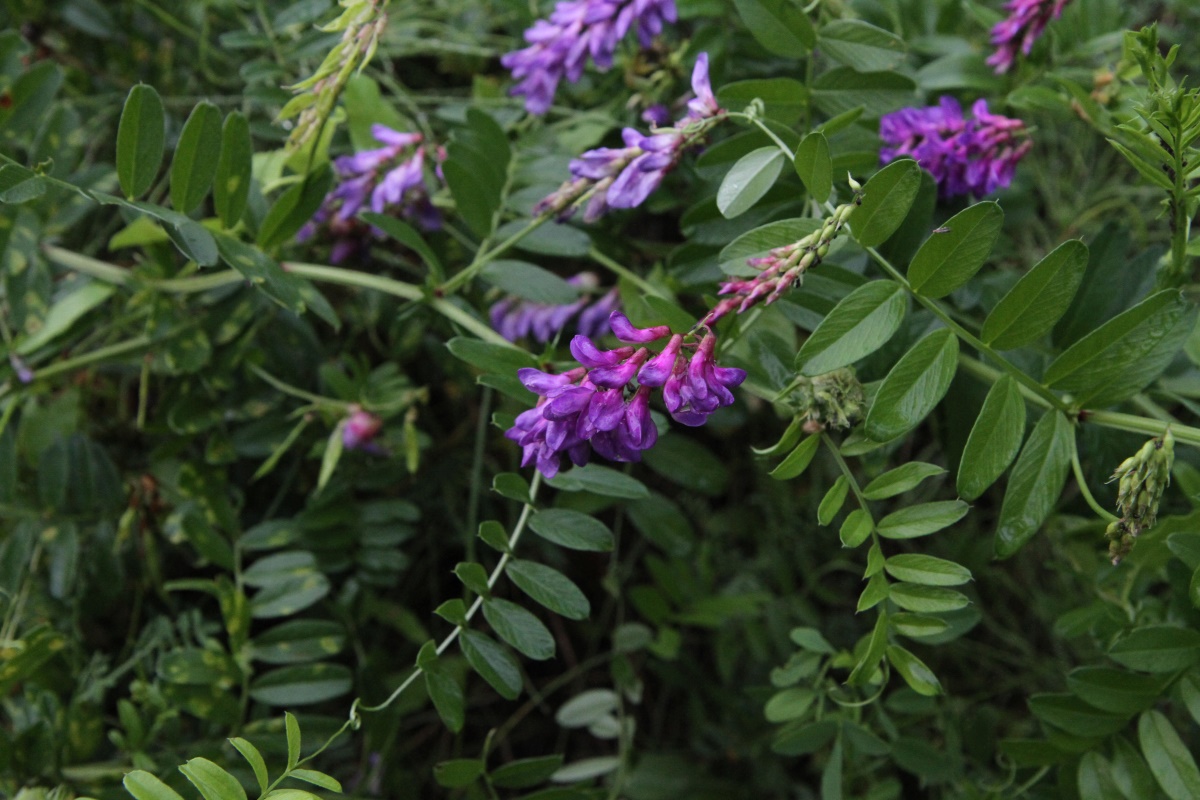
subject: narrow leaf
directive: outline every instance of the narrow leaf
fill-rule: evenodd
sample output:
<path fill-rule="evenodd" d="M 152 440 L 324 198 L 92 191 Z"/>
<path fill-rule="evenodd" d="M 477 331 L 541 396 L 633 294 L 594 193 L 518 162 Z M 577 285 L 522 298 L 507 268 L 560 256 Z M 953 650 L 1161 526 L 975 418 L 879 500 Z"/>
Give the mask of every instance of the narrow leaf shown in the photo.
<path fill-rule="evenodd" d="M 248 121 L 241 112 L 233 111 L 226 118 L 222 129 L 220 154 L 214 179 L 213 198 L 216 212 L 224 228 L 231 229 L 240 221 L 246 207 L 251 179 L 253 147 Z"/>
<path fill-rule="evenodd" d="M 716 201 L 718 209 L 723 216 L 730 219 L 736 217 L 749 210 L 774 184 L 782 169 L 784 161 L 783 152 L 777 147 L 772 145 L 757 149 L 739 159 L 725 176 L 718 190 Z"/>
<path fill-rule="evenodd" d="M 471 667 L 479 674 L 502 696 L 511 701 L 520 694 L 523 682 L 519 666 L 515 659 L 504 646 L 482 633 L 465 628 L 460 635 L 460 645 L 463 653 Z"/>
<path fill-rule="evenodd" d="M 1016 553 L 1039 529 L 1056 503 L 1064 485 L 1070 462 L 1073 432 L 1069 421 L 1058 411 L 1049 411 L 1038 422 L 1021 452 L 1011 473 L 1008 489 L 1003 501 L 995 541 L 995 551 L 998 558 L 1006 558 Z"/>
<path fill-rule="evenodd" d="M 165 117 L 161 100 L 155 90 L 150 85 L 138 84 L 131 89 L 124 106 L 118 127 L 116 155 L 118 179 L 122 191 L 128 199 L 132 200 L 144 194 L 152 185 L 161 164 L 165 142 Z"/>
<path fill-rule="evenodd" d="M 779 480 L 788 480 L 801 475 L 811 462 L 819 447 L 821 439 L 819 434 L 812 434 L 797 445 L 795 449 L 776 467 L 769 473 L 770 477 Z"/>
<path fill-rule="evenodd" d="M 901 159 L 886 166 L 878 172 L 864 185 L 861 205 L 850 215 L 849 222 L 855 239 L 866 248 L 880 245 L 894 233 L 904 219 L 920 188 L 921 171 L 916 162 L 910 159 Z"/>
<path fill-rule="evenodd" d="M 863 495 L 869 500 L 880 500 L 895 496 L 914 489 L 928 478 L 946 473 L 945 469 L 937 465 L 915 461 L 904 464 L 881 475 L 870 482 L 863 491 Z"/>
<path fill-rule="evenodd" d="M 820 375 L 853 363 L 870 354 L 889 341 L 904 319 L 907 303 L 903 288 L 892 280 L 877 280 L 860 286 L 840 301 L 825 317 L 801 348 L 796 358 L 796 366 L 806 376 Z"/>
<path fill-rule="evenodd" d="M 960 497 L 969 501 L 978 498 L 1007 468 L 1019 451 L 1025 432 L 1026 407 L 1016 382 L 1010 375 L 1005 375 L 991 387 L 966 443 L 960 463 L 957 479 L 957 487 Z"/>
<path fill-rule="evenodd" d="M 195 106 L 183 127 L 172 162 L 170 173 L 170 204 L 181 214 L 189 214 L 199 206 L 211 187 L 216 173 L 221 149 L 221 117 L 217 107 L 206 101 Z"/>
<path fill-rule="evenodd" d="M 1138 738 L 1144 755 L 1158 784 L 1172 800 L 1192 800 L 1200 796 L 1200 773 L 1192 755 L 1167 718 L 1157 711 L 1150 710 L 1142 714 L 1138 722 Z"/>
<path fill-rule="evenodd" d="M 914 257 L 908 269 L 908 277 L 914 291 L 931 298 L 940 298 L 963 286 L 974 276 L 990 253 L 1000 232 L 1005 216 L 996 202 L 985 202 L 971 206 L 955 215 L 943 225 L 943 233 L 935 233 L 923 244 Z"/>
<path fill-rule="evenodd" d="M 810 195 L 820 204 L 828 200 L 832 190 L 833 166 L 827 139 L 821 132 L 814 132 L 807 135 L 796 149 L 793 165 L 797 173 Z"/>
<path fill-rule="evenodd" d="M 926 696 L 935 696 L 941 693 L 942 688 L 936 676 L 923 661 L 906 649 L 896 645 L 889 645 L 886 650 L 888 660 L 909 686 L 917 693 Z"/>
<path fill-rule="evenodd" d="M 929 333 L 901 358 L 884 379 L 875 396 L 865 422 L 865 433 L 876 442 L 887 442 L 904 434 L 920 423 L 940 401 L 947 391 L 957 369 L 958 343 L 956 336 L 946 328 Z"/>
<path fill-rule="evenodd" d="M 1044 258 L 1016 283 L 989 314 L 982 328 L 981 339 L 986 343 L 1002 350 L 1013 349 L 1038 340 L 1052 329 L 1069 307 L 1077 292 L 1087 267 L 1088 249 L 1080 240 L 1071 240 L 1062 244 Z"/>

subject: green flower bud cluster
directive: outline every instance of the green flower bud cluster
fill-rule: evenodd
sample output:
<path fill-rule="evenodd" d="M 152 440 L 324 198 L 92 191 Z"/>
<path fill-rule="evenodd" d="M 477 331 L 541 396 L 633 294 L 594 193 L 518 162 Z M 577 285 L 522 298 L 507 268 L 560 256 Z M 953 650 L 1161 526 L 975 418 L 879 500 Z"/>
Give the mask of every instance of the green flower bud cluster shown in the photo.
<path fill-rule="evenodd" d="M 843 368 L 812 378 L 801 377 L 797 379 L 792 400 L 799 416 L 804 418 L 804 429 L 808 434 L 830 429 L 848 429 L 862 419 L 866 409 L 863 389 L 852 368 Z"/>
<path fill-rule="evenodd" d="M 1155 524 L 1162 495 L 1169 483 L 1174 454 L 1174 439 L 1169 428 L 1162 437 L 1148 440 L 1137 454 L 1126 459 L 1115 471 L 1110 481 L 1118 481 L 1118 494 L 1117 505 L 1122 517 L 1109 525 L 1105 535 L 1109 542 L 1109 553 L 1114 565 L 1130 552 L 1137 537 Z"/>

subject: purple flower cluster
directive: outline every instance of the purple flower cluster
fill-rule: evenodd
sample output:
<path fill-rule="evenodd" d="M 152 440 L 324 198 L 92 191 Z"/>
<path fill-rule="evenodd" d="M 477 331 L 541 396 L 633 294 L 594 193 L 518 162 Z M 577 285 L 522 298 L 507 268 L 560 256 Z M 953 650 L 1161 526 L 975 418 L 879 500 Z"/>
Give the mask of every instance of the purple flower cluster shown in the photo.
<path fill-rule="evenodd" d="M 356 406 L 352 406 L 350 415 L 342 422 L 342 439 L 344 447 L 351 450 L 360 450 L 376 454 L 383 454 L 384 450 L 372 441 L 382 429 L 383 422 L 379 417 Z"/>
<path fill-rule="evenodd" d="M 313 237 L 322 226 L 326 226 L 335 240 L 330 260 L 338 264 L 358 251 L 367 239 L 363 226 L 354 216 L 365 207 L 377 213 L 394 213 L 414 221 L 430 231 L 440 227 L 440 217 L 430 201 L 424 173 L 426 153 L 421 134 L 399 132 L 381 124 L 374 124 L 371 129 L 373 137 L 385 146 L 341 157 L 333 162 L 339 183 L 326 197 L 321 207 L 313 217 L 297 234 L 297 240 L 303 242 Z"/>
<path fill-rule="evenodd" d="M 991 32 L 991 43 L 997 47 L 996 52 L 985 62 L 994 68 L 997 74 L 1005 73 L 1012 67 L 1018 52 L 1028 56 L 1034 43 L 1042 34 L 1048 22 L 1059 17 L 1069 0 L 1010 0 L 1004 6 L 1009 15 L 1006 19 L 994 26 Z"/>
<path fill-rule="evenodd" d="M 588 151 L 570 162 L 572 178 L 534 207 L 534 215 L 552 212 L 568 215 L 574 211 L 574 203 L 586 194 L 591 194 L 584 215 L 584 222 L 595 221 L 610 209 L 625 209 L 637 207 L 661 184 L 666 175 L 678 162 L 685 150 L 705 135 L 711 122 L 723 117 L 725 112 L 718 105 L 710 85 L 707 54 L 703 53 L 697 58 L 692 77 L 692 86 L 695 97 L 688 102 L 686 114 L 671 129 L 657 130 L 647 136 L 632 128 L 623 129 L 622 135 L 625 145 L 621 148 L 600 148 Z"/>
<path fill-rule="evenodd" d="M 611 313 L 619 308 L 619 296 L 615 288 L 595 299 L 590 293 L 600 285 L 595 273 L 584 272 L 566 279 L 566 282 L 585 291 L 578 300 L 568 304 L 556 305 L 538 303 L 512 296 L 508 296 L 494 304 L 489 311 L 492 327 L 511 342 L 527 336 L 540 343 L 550 341 L 574 318 L 576 332 L 590 338 L 597 338 L 610 332 L 608 321 Z"/>
<path fill-rule="evenodd" d="M 509 93 L 524 96 L 526 109 L 533 114 L 542 115 L 550 108 L 558 83 L 565 77 L 573 83 L 580 79 L 589 56 L 601 70 L 611 67 L 616 46 L 636 23 L 640 44 L 647 48 L 666 23 L 673 23 L 676 18 L 675 0 L 564 0 L 557 3 L 548 20 L 539 20 L 523 34 L 530 46 L 504 55 L 500 61 L 519 82 Z"/>
<path fill-rule="evenodd" d="M 586 464 L 593 449 L 606 459 L 621 462 L 639 461 L 642 453 L 657 442 L 657 431 L 649 412 L 651 390 L 660 387 L 667 410 L 676 421 L 689 426 L 703 425 L 711 413 L 734 402 L 731 389 L 741 384 L 747 375 L 743 370 L 718 366 L 715 361 L 716 336 L 706 331 L 697 343 L 682 335 L 672 335 L 667 325 L 638 329 L 620 312 L 611 313 L 610 326 L 618 340 L 629 345 L 640 345 L 670 337 L 664 349 L 656 355 L 645 347 L 624 346 L 604 352 L 590 338 L 577 334 L 570 343 L 571 353 L 582 366 L 557 375 L 530 368 L 519 369 L 518 376 L 526 388 L 539 396 L 536 406 L 518 416 L 513 427 L 504 434 L 523 448 L 522 467 L 533 463 L 548 478 L 558 473 L 563 453 L 576 465 Z M 694 350 L 689 357 L 684 350 Z"/>
<path fill-rule="evenodd" d="M 1032 146 L 1022 121 L 990 113 L 986 101 L 981 99 L 972 106 L 972 119 L 964 118 L 962 108 L 953 97 L 943 96 L 936 107 L 906 108 L 881 117 L 880 135 L 886 146 L 879 152 L 884 163 L 910 155 L 937 180 L 941 197 L 946 198 L 969 194 L 979 197 L 1008 186 L 1012 181 L 1016 165 Z"/>

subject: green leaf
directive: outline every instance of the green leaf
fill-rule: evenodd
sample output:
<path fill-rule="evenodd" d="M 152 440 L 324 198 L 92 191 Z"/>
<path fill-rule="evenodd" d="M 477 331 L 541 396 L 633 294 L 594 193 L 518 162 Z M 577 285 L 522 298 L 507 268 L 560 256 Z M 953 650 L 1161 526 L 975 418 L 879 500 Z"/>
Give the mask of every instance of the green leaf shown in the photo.
<path fill-rule="evenodd" d="M 1191 754 L 1167 718 L 1159 712 L 1151 710 L 1143 713 L 1138 722 L 1138 737 L 1143 753 L 1158 784 L 1172 800 L 1191 800 L 1200 796 L 1200 772 Z"/>
<path fill-rule="evenodd" d="M 287 753 L 287 763 L 286 770 L 291 771 L 298 764 L 301 752 L 301 733 L 299 723 L 294 715 L 286 711 L 284 716 L 285 722 Z"/>
<path fill-rule="evenodd" d="M 906 649 L 896 645 L 889 645 L 886 649 L 886 655 L 888 660 L 909 686 L 917 693 L 926 696 L 935 696 L 941 693 L 942 688 L 936 676 L 923 661 Z"/>
<path fill-rule="evenodd" d="M 921 171 L 916 162 L 910 159 L 902 159 L 891 163 L 879 171 L 862 187 L 862 203 L 850 214 L 849 221 L 854 238 L 865 247 L 879 246 L 894 233 L 906 216 L 920 188 Z"/>
<path fill-rule="evenodd" d="M 976 499 L 1005 471 L 1019 450 L 1024 437 L 1026 413 L 1025 403 L 1015 379 L 1004 374 L 990 389 L 979 415 L 971 430 L 961 458 L 956 484 L 959 496 L 968 501 Z"/>
<path fill-rule="evenodd" d="M 897 539 L 908 539 L 929 535 L 956 523 L 968 512 L 970 506 L 961 500 L 936 501 L 903 508 L 884 517 L 877 526 L 878 533 L 886 538 Z"/>
<path fill-rule="evenodd" d="M 307 175 L 299 182 L 286 189 L 269 209 L 258 230 L 257 243 L 263 249 L 272 250 L 292 238 L 312 217 L 320 207 L 333 182 L 333 173 L 329 165 L 323 165 L 320 169 Z"/>
<path fill-rule="evenodd" d="M 789 639 L 800 648 L 817 653 L 831 655 L 836 652 L 833 647 L 817 629 L 806 627 L 793 628 L 789 633 Z"/>
<path fill-rule="evenodd" d="M 1007 491 L 1003 501 L 996 534 L 995 549 L 997 557 L 1006 558 L 1014 554 L 1036 533 L 1053 508 L 1063 488 L 1070 463 L 1073 432 L 1070 422 L 1059 411 L 1048 411 L 1033 429 L 1012 470 Z"/>
<path fill-rule="evenodd" d="M 205 800 L 246 800 L 246 795 L 239 781 L 219 766 L 208 759 L 196 757 L 178 768 L 201 794 Z"/>
<path fill-rule="evenodd" d="M 296 769 L 289 772 L 289 777 L 300 780 L 330 791 L 339 793 L 343 792 L 341 783 L 331 776 L 319 771 L 306 769 Z"/>
<path fill-rule="evenodd" d="M 493 479 L 492 489 L 502 496 L 523 503 L 529 503 L 531 490 L 528 481 L 522 476 L 516 473 L 499 473 Z"/>
<path fill-rule="evenodd" d="M 488 585 L 488 574 L 481 564 L 471 562 L 461 562 L 456 565 L 454 572 L 467 589 L 485 598 L 490 596 L 490 589 Z"/>
<path fill-rule="evenodd" d="M 1149 673 L 1167 673 L 1189 668 L 1200 662 L 1200 632 L 1191 629 L 1170 625 L 1150 625 L 1135 629 L 1114 644 L 1109 650 L 1109 657 L 1127 668 Z"/>
<path fill-rule="evenodd" d="M 266 794 L 269 781 L 269 776 L 265 762 L 259 750 L 250 742 L 243 738 L 235 737 L 228 739 L 234 748 L 240 753 L 250 766 L 253 771 L 261 793 Z"/>
<path fill-rule="evenodd" d="M 586 551 L 605 552 L 611 551 L 614 546 L 614 538 L 612 533 L 604 523 L 594 517 L 577 511 L 562 509 L 548 509 L 535 514 L 529 521 L 530 528 L 545 539 L 567 548 Z"/>
<path fill-rule="evenodd" d="M 1079 789 L 1080 797 L 1098 800 L 1126 800 L 1124 796 L 1113 779 L 1108 761 L 1096 751 L 1091 751 L 1084 754 L 1080 760 L 1077 772 L 1077 782 Z"/>
<path fill-rule="evenodd" d="M 617 694 L 609 689 L 588 689 L 574 696 L 562 705 L 555 714 L 555 722 L 562 728 L 585 728 L 607 716 L 619 707 L 620 700 Z"/>
<path fill-rule="evenodd" d="M 220 152 L 213 184 L 213 199 L 216 212 L 224 229 L 232 229 L 240 220 L 246 208 L 252 175 L 252 164 L 253 146 L 248 121 L 240 111 L 233 111 L 225 119 L 222 130 Z"/>
<path fill-rule="evenodd" d="M 831 718 L 818 721 L 811 722 L 798 727 L 788 726 L 781 730 L 771 746 L 772 751 L 779 755 L 795 757 L 810 754 L 822 749 L 838 733 L 839 723 Z"/>
<path fill-rule="evenodd" d="M 553 657 L 555 653 L 555 640 L 549 631 L 539 619 L 523 607 L 509 601 L 497 598 L 486 599 L 483 605 L 483 613 L 486 620 L 500 638 L 529 658 L 536 660 L 545 660 Z"/>
<path fill-rule="evenodd" d="M 969 207 L 950 218 L 944 225 L 941 233 L 934 233 L 920 248 L 910 264 L 907 275 L 914 291 L 931 298 L 940 298 L 963 286 L 974 276 L 990 253 L 999 235 L 1005 216 L 996 202 L 984 202 Z"/>
<path fill-rule="evenodd" d="M 813 81 L 811 95 L 813 104 L 822 112 L 831 116 L 840 115 L 860 108 L 865 119 L 877 119 L 884 114 L 916 103 L 915 81 L 897 71 L 860 72 L 850 67 L 843 66 L 824 71 Z"/>
<path fill-rule="evenodd" d="M 817 516 L 820 525 L 828 525 L 838 513 L 843 505 L 849 490 L 847 478 L 843 475 L 838 478 L 825 495 L 819 505 Z"/>
<path fill-rule="evenodd" d="M 877 572 L 870 577 L 856 604 L 856 614 L 874 607 L 889 597 L 891 585 L 883 574 Z"/>
<path fill-rule="evenodd" d="M 784 163 L 783 152 L 776 146 L 772 145 L 757 149 L 739 159 L 725 176 L 718 190 L 716 200 L 718 209 L 723 216 L 729 219 L 736 217 L 749 210 L 773 186 L 781 171 Z"/>
<path fill-rule="evenodd" d="M 793 164 L 797 173 L 807 190 L 818 203 L 824 203 L 829 199 L 832 189 L 833 166 L 827 139 L 821 132 L 814 132 L 806 135 L 796 150 Z"/>
<path fill-rule="evenodd" d="M 361 212 L 360 219 L 379 229 L 388 236 L 412 250 L 420 256 L 422 260 L 434 275 L 442 275 L 443 267 L 439 258 L 426 242 L 419 232 L 407 223 L 391 215 L 372 212 Z"/>
<path fill-rule="evenodd" d="M 744 108 L 755 100 L 761 101 L 763 117 L 789 127 L 795 125 L 808 107 L 808 91 L 803 83 L 793 78 L 785 77 L 743 80 L 721 85 L 716 94 L 718 103 L 724 108 Z M 763 141 L 763 136 L 757 136 L 753 141 Z M 734 157 L 730 153 L 728 161 Z"/>
<path fill-rule="evenodd" d="M 869 500 L 880 500 L 895 496 L 914 489 L 928 478 L 943 474 L 947 471 L 938 465 L 915 461 L 904 464 L 877 477 L 868 484 L 863 491 L 864 497 Z"/>
<path fill-rule="evenodd" d="M 805 439 L 777 466 L 768 475 L 777 480 L 788 480 L 801 475 L 811 462 L 820 446 L 821 438 L 819 434 L 812 434 Z"/>
<path fill-rule="evenodd" d="M 1087 267 L 1088 249 L 1080 240 L 1070 240 L 1062 244 L 1046 256 L 1014 285 L 986 318 L 980 337 L 985 343 L 1002 350 L 1013 349 L 1036 341 L 1049 332 L 1069 307 L 1080 285 Z"/>
<path fill-rule="evenodd" d="M 137 800 L 183 800 L 182 796 L 176 792 L 154 775 L 144 770 L 135 770 L 126 774 L 123 779 L 123 787 Z"/>
<path fill-rule="evenodd" d="M 201 102 L 195 106 L 182 129 L 170 169 L 170 204 L 181 214 L 189 214 L 200 205 L 212 185 L 221 151 L 221 117 L 217 106 L 207 102 Z"/>
<path fill-rule="evenodd" d="M 1156 678 L 1103 667 L 1081 667 L 1071 671 L 1067 676 L 1067 684 L 1070 691 L 1092 706 L 1113 713 L 1130 715 L 1141 712 L 1155 703 L 1163 687 L 1162 681 Z"/>
<path fill-rule="evenodd" d="M 480 524 L 478 535 L 480 539 L 491 547 L 499 552 L 509 552 L 509 548 L 507 531 L 496 521 L 489 520 Z"/>
<path fill-rule="evenodd" d="M 344 421 L 334 427 L 327 441 L 322 457 L 322 461 L 317 484 L 317 492 L 319 492 L 327 485 L 333 474 L 344 450 L 343 431 Z"/>
<path fill-rule="evenodd" d="M 439 785 L 448 788 L 462 788 L 470 785 L 481 777 L 485 769 L 483 761 L 478 759 L 456 759 L 438 763 L 434 768 L 434 777 Z"/>
<path fill-rule="evenodd" d="M 579 299 L 580 291 L 557 275 L 536 265 L 521 261 L 500 259 L 490 262 L 480 274 L 483 279 L 492 285 L 508 293 L 536 303 L 551 305 L 563 305 L 572 303 Z"/>
<path fill-rule="evenodd" d="M 275 706 L 292 706 L 318 703 L 344 695 L 351 691 L 353 684 L 352 675 L 349 669 L 339 664 L 318 663 L 282 667 L 261 675 L 250 686 L 250 696 L 259 702 Z"/>
<path fill-rule="evenodd" d="M 538 603 L 568 619 L 579 620 L 585 619 L 590 613 L 590 603 L 580 589 L 568 578 L 552 568 L 535 562 L 513 559 L 508 565 L 506 573 L 513 583 Z"/>
<path fill-rule="evenodd" d="M 819 31 L 818 48 L 832 59 L 861 72 L 869 72 L 889 70 L 900 64 L 907 52 L 904 41 L 891 32 L 859 20 L 836 20 L 822 26 Z"/>
<path fill-rule="evenodd" d="M 1127 800 L 1155 800 L 1158 796 L 1155 780 L 1148 765 L 1135 748 L 1125 737 L 1119 736 L 1114 738 L 1114 752 L 1112 761 L 1111 772 L 1113 778 Z"/>
<path fill-rule="evenodd" d="M 925 637 L 934 636 L 943 632 L 948 628 L 948 622 L 938 617 L 905 612 L 891 615 L 890 621 L 893 628 L 900 635 L 919 639 Z"/>
<path fill-rule="evenodd" d="M 122 191 L 128 199 L 132 200 L 144 194 L 152 185 L 160 167 L 165 146 L 165 118 L 162 103 L 157 93 L 150 85 L 138 84 L 131 89 L 125 103 L 118 126 L 116 156 L 118 178 Z"/>
<path fill-rule="evenodd" d="M 953 611 L 966 607 L 970 603 L 966 596 L 954 590 L 909 583 L 899 583 L 891 586 L 889 599 L 903 610 L 926 614 L 933 614 Z"/>
<path fill-rule="evenodd" d="M 1092 707 L 1073 695 L 1062 693 L 1045 693 L 1032 695 L 1027 702 L 1031 711 L 1038 719 L 1075 736 L 1086 737 L 1098 737 L 1113 734 L 1125 727 L 1128 717 L 1120 715 L 1114 715 Z"/>
<path fill-rule="evenodd" d="M 1195 327 L 1197 309 L 1195 305 L 1182 299 L 1177 290 L 1163 290 L 1115 317 L 1077 342 L 1055 360 L 1046 371 L 1044 381 L 1049 387 L 1070 392 L 1079 404 L 1110 405 L 1133 395 L 1157 378 L 1175 356 Z"/>
<path fill-rule="evenodd" d="M 439 716 L 450 731 L 456 733 L 461 731 L 465 722 L 465 697 L 460 683 L 438 658 L 434 654 L 430 660 L 420 663 L 427 692 Z M 430 649 L 435 650 L 430 642 Z"/>
<path fill-rule="evenodd" d="M 489 778 L 492 784 L 500 788 L 519 789 L 528 788 L 544 782 L 562 766 L 563 757 L 560 753 L 552 755 L 514 760 L 491 771 Z"/>
<path fill-rule="evenodd" d="M 256 636 L 251 642 L 251 656 L 257 660 L 272 664 L 282 664 L 302 663 L 330 657 L 339 653 L 346 645 L 346 632 L 342 625 L 332 621 L 301 619 L 286 621 Z"/>
<path fill-rule="evenodd" d="M 478 673 L 504 698 L 514 700 L 520 693 L 523 683 L 519 666 L 516 660 L 504 646 L 482 633 L 468 629 L 463 629 L 460 638 L 460 645 L 463 653 L 471 667 Z"/>
<path fill-rule="evenodd" d="M 876 280 L 858 287 L 839 302 L 825 317 L 805 342 L 796 357 L 796 367 L 806 376 L 820 375 L 853 363 L 875 351 L 889 341 L 903 321 L 907 307 L 907 301 L 903 288 L 893 280 Z"/>
<path fill-rule="evenodd" d="M 528 352 L 513 345 L 491 343 L 465 337 L 454 337 L 447 342 L 447 347 L 457 358 L 486 371 L 513 371 L 525 367 L 538 367 L 537 359 Z"/>
<path fill-rule="evenodd" d="M 788 0 L 735 0 L 735 5 L 740 16 L 756 40 L 772 54 L 793 58 L 804 58 L 816 43 L 816 34 L 810 21 L 800 8 Z"/>
<path fill-rule="evenodd" d="M 329 580 L 321 573 L 315 572 L 272 584 L 258 592 L 251 601 L 251 613 L 254 618 L 260 619 L 290 616 L 317 602 L 328 594 L 331 588 Z"/>
<path fill-rule="evenodd" d="M 862 685 L 869 680 L 885 653 L 887 645 L 888 615 L 880 612 L 875 626 L 869 640 L 867 648 L 862 657 L 855 666 L 847 679 L 847 683 L 853 685 Z"/>
<path fill-rule="evenodd" d="M 218 248 L 213 236 L 204 226 L 182 214 L 152 203 L 128 200 L 101 192 L 93 191 L 92 195 L 101 203 L 125 206 L 167 223 L 166 233 L 181 252 L 201 266 L 214 266 L 218 259 Z"/>
<path fill-rule="evenodd" d="M 867 510 L 859 508 L 849 513 L 844 521 L 839 532 L 839 537 L 844 547 L 853 548 L 863 543 L 874 529 L 874 522 Z"/>
<path fill-rule="evenodd" d="M 957 369 L 958 343 L 956 336 L 948 329 L 939 329 L 925 336 L 902 357 L 883 380 L 873 400 L 865 422 L 865 434 L 876 442 L 887 442 L 906 433 L 922 421 L 940 401 L 947 391 Z"/>
<path fill-rule="evenodd" d="M 546 481 L 551 486 L 561 491 L 584 491 L 607 497 L 636 500 L 647 498 L 651 495 L 646 486 L 635 478 L 611 468 L 596 464 L 589 464 L 582 467 L 575 467 Z"/>
<path fill-rule="evenodd" d="M 894 555 L 886 560 L 885 568 L 888 573 L 898 580 L 930 586 L 954 586 L 969 582 L 972 577 L 970 570 L 952 561 L 921 554 L 910 553 Z"/>
<path fill-rule="evenodd" d="M 44 317 L 40 328 L 30 336 L 20 341 L 14 349 L 17 354 L 27 355 L 49 343 L 62 334 L 67 332 L 75 322 L 111 297 L 115 291 L 114 287 L 99 283 L 85 283 L 60 299 L 56 300 Z"/>

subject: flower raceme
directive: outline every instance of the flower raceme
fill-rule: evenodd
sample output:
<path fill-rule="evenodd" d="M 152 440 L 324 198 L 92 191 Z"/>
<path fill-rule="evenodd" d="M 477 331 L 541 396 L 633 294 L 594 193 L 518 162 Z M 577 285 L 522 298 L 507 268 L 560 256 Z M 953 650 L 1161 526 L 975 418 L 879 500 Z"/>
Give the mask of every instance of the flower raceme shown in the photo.
<path fill-rule="evenodd" d="M 600 148 L 587 151 L 569 164 L 572 178 L 534 207 L 534 215 L 556 213 L 565 218 L 573 213 L 577 203 L 588 197 L 584 218 L 584 222 L 594 222 L 609 210 L 634 208 L 644 202 L 676 165 L 686 150 L 704 138 L 713 124 L 724 118 L 725 113 L 717 103 L 710 85 L 707 54 L 703 53 L 697 58 L 692 77 L 693 99 L 688 102 L 686 114 L 670 129 L 656 129 L 649 135 L 632 128 L 623 129 L 622 136 L 625 146 L 621 148 Z"/>
<path fill-rule="evenodd" d="M 355 215 L 365 207 L 376 213 L 394 213 L 413 220 L 428 230 L 440 228 L 440 217 L 430 201 L 425 181 L 426 148 L 421 134 L 399 132 L 381 124 L 374 124 L 371 129 L 373 137 L 384 146 L 336 158 L 334 168 L 339 183 L 326 197 L 321 207 L 311 220 L 297 234 L 298 241 L 305 241 L 313 236 L 321 225 L 326 225 L 335 239 L 331 260 L 339 264 L 361 248 L 366 238 L 361 224 L 355 220 Z"/>
<path fill-rule="evenodd" d="M 734 402 L 731 390 L 745 381 L 745 371 L 715 364 L 716 336 L 707 330 L 700 334 L 672 334 L 667 325 L 636 329 L 622 313 L 613 311 L 608 322 L 617 339 L 625 345 L 612 350 L 602 350 L 587 336 L 575 335 L 569 348 L 580 366 L 558 375 L 524 367 L 517 375 L 525 387 L 538 396 L 537 406 L 520 414 L 505 435 L 523 448 L 522 466 L 535 465 L 546 477 L 554 477 L 561 467 L 562 454 L 579 467 L 587 463 L 593 450 L 606 459 L 621 462 L 640 461 L 642 452 L 656 444 L 658 433 L 648 410 L 652 389 L 661 389 L 666 409 L 676 421 L 689 426 L 702 426 L 713 412 Z M 662 351 L 655 354 L 642 345 L 668 338 Z"/>
<path fill-rule="evenodd" d="M 909 155 L 936 179 L 941 197 L 948 198 L 969 194 L 980 197 L 1010 185 L 1018 162 L 1033 146 L 1022 121 L 991 113 L 985 100 L 977 100 L 971 108 L 972 119 L 965 118 L 961 106 L 953 97 L 943 96 L 938 105 L 924 108 L 906 108 L 883 116 L 880 121 L 880 136 L 886 146 L 880 150 L 881 163 L 886 163 Z"/>
<path fill-rule="evenodd" d="M 615 288 L 596 298 L 589 294 L 599 286 L 599 280 L 593 272 L 583 272 L 566 279 L 567 283 L 585 291 L 579 299 L 569 304 L 554 305 L 538 303 L 513 296 L 506 297 L 491 306 L 489 315 L 493 328 L 508 340 L 514 342 L 526 336 L 539 343 L 549 342 L 574 319 L 576 332 L 594 338 L 609 333 L 608 316 L 619 307 L 619 297 Z"/>
<path fill-rule="evenodd" d="M 557 3 L 548 20 L 539 20 L 525 32 L 524 37 L 529 47 L 503 55 L 501 62 L 519 82 L 509 93 L 524 96 L 526 110 L 535 115 L 545 114 L 552 103 L 558 84 L 564 77 L 573 83 L 580 79 L 589 56 L 601 70 L 611 67 L 617 44 L 636 25 L 640 45 L 647 48 L 667 23 L 673 23 L 677 17 L 674 0 L 566 0 Z"/>
<path fill-rule="evenodd" d="M 1010 0 L 1004 5 L 1009 17 L 992 27 L 991 43 L 997 47 L 996 52 L 987 59 L 986 63 L 993 67 L 997 74 L 1003 74 L 1012 67 L 1018 52 L 1024 55 L 1029 54 L 1035 41 L 1041 36 L 1050 21 L 1059 17 L 1069 0 Z"/>

